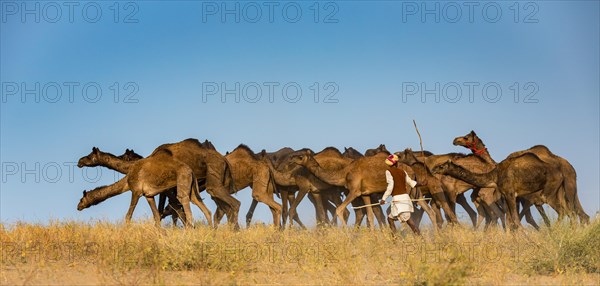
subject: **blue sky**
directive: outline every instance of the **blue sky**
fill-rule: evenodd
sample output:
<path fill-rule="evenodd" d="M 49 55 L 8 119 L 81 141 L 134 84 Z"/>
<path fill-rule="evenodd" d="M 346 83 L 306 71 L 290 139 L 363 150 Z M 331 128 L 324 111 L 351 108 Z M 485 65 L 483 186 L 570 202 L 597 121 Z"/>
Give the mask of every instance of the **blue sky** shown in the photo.
<path fill-rule="evenodd" d="M 466 150 L 452 145 L 452 139 L 475 129 L 498 162 L 511 153 L 541 143 L 571 162 L 578 172 L 579 195 L 586 212 L 591 215 L 600 209 L 599 176 L 600 14 L 598 1 L 504 2 L 475 2 L 472 15 L 464 2 L 425 2 L 359 1 L 337 2 L 283 2 L 273 8 L 272 20 L 268 18 L 270 2 L 234 2 L 155 1 L 141 2 L 81 2 L 70 11 L 64 2 L 20 2 L 2 1 L 0 26 L 1 128 L 0 146 L 2 166 L 0 220 L 5 223 L 20 220 L 43 223 L 51 219 L 97 219 L 122 220 L 131 197 L 127 193 L 81 212 L 75 209 L 83 191 L 116 181 L 113 171 L 71 169 L 69 164 L 88 154 L 93 146 L 119 155 L 128 147 L 146 156 L 158 145 L 188 138 L 210 139 L 223 154 L 243 142 L 255 150 L 307 147 L 317 151 L 329 146 L 351 146 L 363 151 L 384 142 L 393 151 L 419 147 L 411 119 L 417 120 L 426 149 L 440 153 Z M 314 223 L 314 210 L 304 202 L 300 214 L 305 222 Z M 150 218 L 149 206 L 141 200 L 134 217 Z M 244 214 L 250 202 L 250 191 L 238 193 Z M 268 223 L 271 219 L 266 207 L 259 206 L 257 218 Z M 222 87 L 233 90 L 237 82 L 241 87 L 221 101 Z M 39 3 L 39 23 L 22 9 L 34 10 Z M 252 104 L 241 97 L 256 98 L 256 85 L 261 87 L 261 97 Z M 209 94 L 206 86 L 220 86 L 217 94 Z M 237 3 L 239 10 L 225 15 L 222 8 L 235 9 Z M 296 97 L 297 87 L 303 92 L 296 102 L 287 102 Z M 269 84 L 274 88 L 272 103 L 269 99 Z M 435 9 L 438 4 L 439 10 L 424 15 L 424 9 Z M 410 95 L 407 88 L 417 86 L 419 90 Z M 444 99 L 452 98 L 462 95 L 454 104 Z M 474 96 L 469 100 L 469 86 L 473 86 Z M 75 93 L 70 99 L 69 85 Z M 257 6 L 262 17 L 256 18 Z M 320 92 L 315 104 L 315 90 Z"/>

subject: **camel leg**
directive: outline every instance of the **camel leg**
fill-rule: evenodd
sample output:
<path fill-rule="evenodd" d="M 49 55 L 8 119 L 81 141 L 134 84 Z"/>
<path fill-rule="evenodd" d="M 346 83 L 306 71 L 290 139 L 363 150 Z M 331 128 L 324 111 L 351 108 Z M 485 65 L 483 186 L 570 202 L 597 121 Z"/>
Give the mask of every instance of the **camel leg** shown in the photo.
<path fill-rule="evenodd" d="M 161 215 L 164 211 L 167 197 L 167 195 L 163 193 L 160 193 L 159 195 L 159 199 L 158 210 Z M 166 191 L 169 192 L 170 190 Z"/>
<path fill-rule="evenodd" d="M 437 227 L 441 229 L 443 226 L 443 219 L 441 214 L 441 210 L 439 204 L 436 202 L 432 202 L 431 205 L 431 207 L 435 215 L 437 223 Z"/>
<path fill-rule="evenodd" d="M 325 210 L 324 211 L 323 199 L 320 193 L 316 192 L 310 192 L 313 197 L 315 205 L 316 212 L 317 224 L 318 226 L 322 226 L 329 223 L 328 220 Z"/>
<path fill-rule="evenodd" d="M 415 208 L 415 212 L 410 216 L 414 218 L 414 220 L 413 220 L 417 226 L 419 226 L 422 219 L 424 213 L 425 213 L 423 209 L 421 208 Z"/>
<path fill-rule="evenodd" d="M 367 206 L 369 207 L 366 207 L 367 211 L 367 221 L 371 230 L 374 230 L 375 227 L 374 216 L 373 208 L 371 206 Z M 362 197 L 365 203 L 365 205 L 367 205 L 371 204 L 371 197 L 368 195 L 363 195 Z"/>
<path fill-rule="evenodd" d="M 289 213 L 288 212 L 289 205 L 288 205 L 290 202 L 289 198 L 290 192 L 286 189 L 288 188 L 279 188 L 281 196 L 282 204 L 282 223 L 283 227 L 285 227 L 287 223 Z"/>
<path fill-rule="evenodd" d="M 452 210 L 441 187 L 436 187 L 434 193 L 431 194 L 437 202 L 439 202 L 445 213 L 447 215 L 450 217 L 450 222 L 456 224 L 460 224 L 455 214 Z"/>
<path fill-rule="evenodd" d="M 190 197 L 195 196 L 192 192 L 194 191 L 193 180 L 193 174 L 191 170 L 188 172 L 182 172 L 178 174 L 177 185 L 177 198 L 180 202 L 183 207 L 185 216 L 185 220 L 184 224 L 187 229 L 193 226 L 193 217 L 190 206 Z"/>
<path fill-rule="evenodd" d="M 544 206 L 539 205 L 535 205 L 543 220 L 547 227 L 549 227 L 551 226 L 550 221 L 543 207 Z"/>
<path fill-rule="evenodd" d="M 387 221 L 382 209 L 381 205 L 378 205 L 373 207 L 373 209 L 375 216 L 376 217 L 380 227 L 384 227 L 385 226 Z M 380 193 L 370 194 L 371 198 L 371 201 L 376 202 L 377 202 L 382 198 L 382 194 Z"/>
<path fill-rule="evenodd" d="M 360 208 L 362 209 L 354 209 L 355 215 L 355 227 L 358 228 L 359 228 L 362 223 L 363 220 L 366 215 L 364 208 Z M 364 202 L 361 197 L 357 197 L 356 199 L 351 202 L 351 204 L 355 207 L 363 206 L 364 204 Z"/>
<path fill-rule="evenodd" d="M 273 197 L 264 192 L 261 192 L 261 189 L 255 188 L 253 190 L 253 199 L 257 201 L 261 202 L 267 205 L 270 209 L 272 213 L 273 217 L 273 222 L 276 228 L 281 228 L 281 220 L 282 206 L 274 201 Z M 255 182 L 254 185 L 258 185 L 258 182 Z"/>
<path fill-rule="evenodd" d="M 524 216 L 526 220 L 526 221 L 537 230 L 541 229 L 540 228 L 538 224 L 535 221 L 532 215 L 530 210 L 531 204 L 529 201 L 523 199 L 521 200 L 520 201 L 522 206 L 522 210 L 519 214 L 519 220 L 521 220 Z"/>
<path fill-rule="evenodd" d="M 155 200 L 153 196 L 148 196 L 150 197 L 146 197 L 146 199 L 149 204 L 152 211 L 155 222 L 155 226 L 158 227 L 160 227 L 160 222 L 161 220 L 159 211 L 157 208 Z"/>
<path fill-rule="evenodd" d="M 421 201 L 417 201 L 417 203 L 428 215 L 434 226 L 437 225 L 437 220 L 434 212 L 428 204 L 424 201 L 420 200 Z M 437 233 L 437 229 L 435 226 L 433 229 L 435 233 Z"/>
<path fill-rule="evenodd" d="M 337 225 L 337 217 L 335 214 L 335 208 L 341 204 L 342 202 L 341 196 L 338 194 L 334 194 L 331 196 L 334 206 L 335 206 L 332 212 L 333 222 L 334 220 L 335 225 Z M 346 208 L 344 211 L 344 218 L 347 220 L 350 214 L 350 213 Z"/>
<path fill-rule="evenodd" d="M 326 220 L 319 212 L 319 207 L 317 206 L 317 202 L 314 194 L 309 192 L 306 196 L 313 205 L 315 208 L 315 214 L 317 225 L 317 226 L 323 224 Z M 323 205 L 323 199 L 324 198 L 320 197 L 319 198 L 321 205 L 322 207 Z"/>
<path fill-rule="evenodd" d="M 476 227 L 477 223 L 477 214 L 473 209 L 468 203 L 464 195 L 465 194 L 461 194 L 456 197 L 456 203 L 460 204 L 467 213 L 472 221 L 473 227 Z"/>
<path fill-rule="evenodd" d="M 517 198 L 515 193 L 510 193 L 512 194 L 507 194 L 505 199 L 507 210 L 507 214 L 508 220 L 510 227 L 512 230 L 516 230 L 520 228 L 521 224 L 519 219 L 517 207 Z"/>
<path fill-rule="evenodd" d="M 246 227 L 249 227 L 251 223 L 252 218 L 255 210 L 258 203 L 258 201 L 254 199 L 253 199 L 250 207 L 246 215 Z"/>
<path fill-rule="evenodd" d="M 302 229 L 306 229 L 305 225 L 302 222 L 299 217 L 297 213 L 292 217 L 289 217 L 290 223 L 291 225 L 292 220 L 296 222 Z M 293 203 L 296 199 L 294 195 L 295 192 L 288 192 L 288 201 L 290 209 Z M 289 208 L 288 210 L 288 217 L 289 215 Z"/>
<path fill-rule="evenodd" d="M 126 223 L 129 224 L 131 221 L 132 216 L 136 206 L 140 197 L 140 195 L 132 191 L 132 197 L 131 199 L 129 208 L 125 218 Z"/>
<path fill-rule="evenodd" d="M 291 206 L 290 205 L 289 213 L 290 217 L 293 217 L 297 215 L 296 209 L 299 204 L 306 195 L 308 192 L 309 191 L 305 188 L 300 188 L 297 195 L 294 200 Z M 293 226 L 293 222 L 294 221 L 290 220 L 290 225 Z"/>
<path fill-rule="evenodd" d="M 222 201 L 222 203 L 226 205 L 225 211 L 227 212 L 228 224 L 232 225 L 235 230 L 239 229 L 238 217 L 239 209 L 241 204 L 240 201 L 235 198 L 230 194 L 229 190 L 223 182 L 222 174 L 225 167 L 218 164 L 215 165 L 207 164 L 206 190 L 211 196 L 216 198 Z"/>
<path fill-rule="evenodd" d="M 351 203 L 355 198 L 359 197 L 360 194 L 357 192 L 353 192 L 351 190 L 344 200 L 336 209 L 336 214 L 338 218 L 338 220 L 342 221 L 342 225 L 345 227 L 347 226 L 347 222 L 344 218 L 343 215 L 347 205 Z"/>
<path fill-rule="evenodd" d="M 201 198 L 198 189 L 198 192 L 194 192 L 194 193 L 191 197 L 191 201 L 198 207 L 200 208 L 206 219 L 209 226 L 213 228 L 213 224 L 211 219 L 212 215 L 210 210 L 208 208 L 203 202 Z M 187 221 L 187 217 L 183 219 Z M 197 189 L 197 184 L 196 187 Z"/>

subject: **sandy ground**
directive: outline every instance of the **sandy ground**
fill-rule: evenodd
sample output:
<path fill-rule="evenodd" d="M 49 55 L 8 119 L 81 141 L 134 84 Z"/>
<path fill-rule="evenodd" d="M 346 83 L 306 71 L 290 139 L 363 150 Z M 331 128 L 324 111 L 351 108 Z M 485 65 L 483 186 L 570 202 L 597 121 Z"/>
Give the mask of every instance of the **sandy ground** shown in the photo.
<path fill-rule="evenodd" d="M 142 270 L 116 271 L 98 268 L 92 265 L 63 265 L 54 264 L 43 266 L 35 266 L 3 267 L 0 271 L 0 285 L 7 285 L 247 285 L 251 284 L 288 285 L 329 285 L 332 280 L 322 279 L 316 274 L 309 275 L 292 271 L 285 273 L 246 273 L 203 271 L 154 271 L 146 269 Z M 503 279 L 497 280 L 493 278 L 479 278 L 470 280 L 466 284 L 479 285 L 600 285 L 600 274 L 588 274 L 545 276 L 535 276 L 531 277 L 507 274 Z M 373 281 L 373 285 L 382 285 L 387 283 L 384 279 L 380 281 Z"/>

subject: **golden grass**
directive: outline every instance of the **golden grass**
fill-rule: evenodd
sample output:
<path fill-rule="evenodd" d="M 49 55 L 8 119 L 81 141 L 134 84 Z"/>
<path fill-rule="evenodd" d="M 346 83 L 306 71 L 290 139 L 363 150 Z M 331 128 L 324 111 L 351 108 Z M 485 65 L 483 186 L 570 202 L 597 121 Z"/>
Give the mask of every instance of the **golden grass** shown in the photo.
<path fill-rule="evenodd" d="M 443 285 L 454 284 L 598 284 L 600 280 L 600 220 L 586 226 L 576 227 L 566 224 L 556 224 L 539 232 L 527 229 L 514 233 L 507 233 L 500 229 L 493 229 L 485 232 L 459 227 L 447 227 L 436 236 L 426 227 L 423 237 L 415 237 L 410 233 L 393 236 L 386 230 L 349 229 L 333 228 L 278 231 L 269 226 L 259 225 L 237 232 L 224 227 L 214 231 L 202 225 L 190 230 L 172 228 L 156 229 L 150 221 L 128 225 L 107 223 L 53 222 L 46 226 L 22 223 L 0 226 L 0 239 L 2 254 L 0 284 L 279 284 L 325 285 L 335 284 L 352 285 L 375 284 Z"/>

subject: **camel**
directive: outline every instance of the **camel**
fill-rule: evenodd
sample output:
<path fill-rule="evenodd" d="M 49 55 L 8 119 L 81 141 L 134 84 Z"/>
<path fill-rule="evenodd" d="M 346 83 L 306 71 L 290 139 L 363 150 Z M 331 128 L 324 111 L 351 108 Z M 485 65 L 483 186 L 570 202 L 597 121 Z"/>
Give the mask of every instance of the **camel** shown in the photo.
<path fill-rule="evenodd" d="M 91 153 L 83 157 L 78 160 L 78 168 L 102 166 L 118 172 L 127 175 L 136 162 L 144 157 L 127 148 L 123 155 L 117 156 L 110 153 L 101 151 L 98 147 L 93 147 Z M 169 203 L 171 206 L 166 208 L 173 210 L 168 214 L 177 214 L 172 217 L 174 226 L 178 218 L 182 217 L 185 224 L 183 205 L 177 200 L 177 189 L 174 188 L 170 190 L 159 194 L 159 200 L 163 203 L 162 207 L 160 203 L 158 209 L 161 219 L 167 216 L 164 212 L 164 202 L 167 196 L 169 199 Z M 122 193 L 119 188 L 105 188 L 94 197 L 97 202 L 98 203 L 107 199 L 108 198 Z M 201 210 L 206 217 L 210 225 L 212 223 L 210 210 L 202 203 L 200 206 Z"/>
<path fill-rule="evenodd" d="M 582 208 L 577 193 L 576 176 L 576 172 L 572 165 L 565 159 L 552 153 L 546 146 L 541 145 L 537 145 L 525 150 L 512 153 L 507 158 L 517 157 L 525 153 L 534 153 L 543 161 L 559 168 L 563 175 L 564 180 L 562 186 L 564 188 L 567 204 L 569 208 L 570 214 L 575 213 L 579 218 L 581 223 L 589 223 L 589 217 Z M 472 131 L 464 136 L 459 136 L 454 139 L 453 144 L 457 146 L 462 146 L 468 149 L 485 160 L 495 164 L 497 163 L 491 157 L 483 141 L 477 135 L 474 131 Z M 523 207 L 527 219 L 535 224 L 535 222 L 531 216 L 528 207 Z M 548 224 L 547 217 L 542 208 L 537 207 L 544 220 Z M 539 202 L 539 198 L 532 198 L 530 199 Z M 525 203 L 528 204 L 527 200 Z"/>
<path fill-rule="evenodd" d="M 499 206 L 497 202 L 499 197 L 495 195 L 493 188 L 487 188 L 479 189 L 463 181 L 447 176 L 441 176 L 440 179 L 444 188 L 447 192 L 450 206 L 454 211 L 456 203 L 461 204 L 471 218 L 474 228 L 478 228 L 485 216 L 486 220 L 486 229 L 492 224 L 496 224 L 498 217 L 504 226 L 504 213 Z M 472 171 L 477 172 L 486 172 L 492 170 L 496 164 L 490 164 L 479 157 L 474 155 L 466 155 L 462 153 L 451 153 L 421 157 L 419 152 L 414 152 L 418 159 L 424 162 L 430 170 L 450 159 L 457 164 L 467 168 Z M 480 215 L 479 219 L 473 210 L 468 204 L 463 194 L 470 189 L 475 189 L 471 197 L 475 204 Z"/>
<path fill-rule="evenodd" d="M 389 152 L 386 148 L 384 144 L 380 144 L 377 148 L 367 150 L 366 155 L 364 155 L 358 151 L 351 147 L 346 148 L 342 156 L 355 160 L 367 156 L 373 156 L 381 152 L 388 154 Z M 357 227 L 361 225 L 363 220 L 367 214 L 364 208 L 355 209 L 355 217 L 356 219 L 355 224 Z M 380 225 L 386 225 L 386 220 L 381 221 L 380 219 L 384 217 L 382 207 L 376 204 L 373 209 Z M 365 204 L 362 198 L 363 197 L 359 197 L 352 201 L 352 205 L 355 207 L 361 206 Z M 371 197 L 371 201 L 379 201 L 382 197 L 383 193 L 374 193 L 370 195 Z M 369 226 L 367 221 L 368 228 Z"/>
<path fill-rule="evenodd" d="M 205 188 L 219 208 L 223 208 L 227 216 L 229 224 L 233 226 L 235 230 L 239 229 L 238 216 L 240 202 L 231 195 L 235 187 L 233 179 L 231 175 L 231 169 L 226 158 L 214 149 L 205 147 L 196 139 L 191 138 L 175 143 L 164 144 L 156 148 L 149 157 L 162 150 L 168 150 L 173 154 L 173 158 L 191 167 L 196 178 L 205 180 Z M 213 222 L 216 228 L 219 222 Z"/>
<path fill-rule="evenodd" d="M 525 153 L 520 156 L 506 159 L 501 162 L 491 171 L 484 173 L 474 173 L 465 168 L 458 165 L 449 160 L 445 163 L 435 167 L 432 172 L 437 173 L 446 174 L 474 185 L 482 188 L 486 187 L 495 188 L 500 192 L 506 201 L 507 209 L 507 215 L 510 228 L 514 230 L 521 227 L 520 221 L 517 208 L 517 199 L 523 197 L 533 194 L 537 192 L 541 192 L 541 198 L 553 207 L 558 213 L 562 213 L 562 207 L 560 202 L 556 198 L 558 192 L 562 183 L 562 174 L 558 169 L 543 161 L 536 155 L 532 153 Z"/>
<path fill-rule="evenodd" d="M 267 152 L 264 149 L 256 155 L 262 159 L 266 159 L 266 163 L 267 163 L 275 180 L 277 191 L 280 193 L 282 201 L 282 226 L 285 227 L 289 213 L 289 208 L 293 203 L 295 199 L 295 194 L 299 188 L 295 184 L 295 180 L 291 176 L 283 174 L 278 170 L 288 154 L 289 154 L 295 151 L 288 147 L 284 147 L 279 150 L 274 152 Z M 250 225 L 252 217 L 258 202 L 254 198 L 246 216 L 246 226 Z M 305 227 L 297 214 L 292 219 L 297 222 L 300 227 L 305 228 Z"/>
<path fill-rule="evenodd" d="M 471 207 L 464 196 L 464 192 L 472 188 L 472 186 L 464 182 L 460 181 L 448 176 L 436 175 L 435 176 L 440 183 L 447 197 L 450 208 L 455 213 L 456 203 L 460 204 L 469 216 L 475 229 L 478 225 L 477 220 L 477 214 Z M 450 159 L 458 161 L 462 164 L 474 165 L 482 169 L 481 162 L 473 162 L 472 158 L 461 158 L 466 156 L 461 153 L 451 153 L 438 155 L 434 155 L 428 151 L 414 151 L 410 150 L 410 152 L 397 152 L 395 153 L 399 158 L 402 161 L 410 163 L 415 162 L 414 159 L 420 162 L 423 162 L 426 169 L 430 170 L 434 167 Z M 415 219 L 419 221 L 422 214 L 422 210 L 416 212 Z M 441 215 L 435 203 L 432 206 L 434 207 L 436 215 Z M 453 221 L 448 214 L 446 214 L 447 221 Z M 442 220 L 439 216 L 438 226 L 442 224 Z M 406 158 L 408 153 L 410 153 L 411 158 Z M 428 173 L 422 169 L 422 174 Z M 478 209 L 480 213 L 484 210 Z"/>
<path fill-rule="evenodd" d="M 297 151 L 292 158 L 292 162 L 303 166 L 318 178 L 327 183 L 336 186 L 348 188 L 349 192 L 344 201 L 336 208 L 336 214 L 345 227 L 347 222 L 343 215 L 347 205 L 361 195 L 366 205 L 370 205 L 371 201 L 370 194 L 384 192 L 387 186 L 385 175 L 385 171 L 387 167 L 384 162 L 388 155 L 384 152 L 380 152 L 373 156 L 360 158 L 353 161 L 342 169 L 330 171 L 320 165 L 311 152 L 306 150 L 302 151 Z M 367 207 L 367 220 L 371 229 L 374 229 L 374 213 L 371 207 Z M 436 219 L 434 213 L 428 213 L 435 225 Z M 422 207 L 423 201 L 418 202 Z"/>
<path fill-rule="evenodd" d="M 131 190 L 132 194 L 132 198 L 130 206 L 126 216 L 126 222 L 129 223 L 140 196 L 146 197 L 154 216 L 156 226 L 160 226 L 160 215 L 155 203 L 154 196 L 175 187 L 177 188 L 177 198 L 183 206 L 185 214 L 185 227 L 191 227 L 193 220 L 190 205 L 190 200 L 195 204 L 202 209 L 204 204 L 199 200 L 199 191 L 196 179 L 191 168 L 185 164 L 175 159 L 172 153 L 168 150 L 159 150 L 149 157 L 135 161 L 128 168 L 127 175 L 112 185 L 100 187 L 89 192 L 83 191 L 83 196 L 80 201 L 77 208 L 80 211 L 92 205 L 94 205 L 116 194 L 119 194 Z"/>
<path fill-rule="evenodd" d="M 377 153 L 384 152 L 390 153 L 387 149 L 385 145 L 384 144 L 380 144 L 377 148 L 371 149 L 366 150 L 365 152 L 365 156 L 373 156 L 377 154 Z"/>
<path fill-rule="evenodd" d="M 349 158 L 353 160 L 358 159 L 365 156 L 362 153 L 355 149 L 351 147 L 344 147 L 344 152 L 341 154 L 345 157 Z"/>
<path fill-rule="evenodd" d="M 458 220 L 454 212 L 450 207 L 447 200 L 445 191 L 439 178 L 432 174 L 424 163 L 418 160 L 411 149 L 407 148 L 404 152 L 394 153 L 399 157 L 399 161 L 407 165 L 413 169 L 416 175 L 417 186 L 416 186 L 423 195 L 430 195 L 437 207 L 435 208 L 438 225 L 441 229 L 442 223 L 442 219 L 439 208 L 442 208 L 450 219 L 449 221 L 454 224 L 459 224 Z"/>
<path fill-rule="evenodd" d="M 329 224 L 325 210 L 328 201 L 325 197 L 332 199 L 336 204 L 336 200 L 344 190 L 336 186 L 330 185 L 316 177 L 304 168 L 297 168 L 294 163 L 290 165 L 290 160 L 296 152 L 287 156 L 286 161 L 282 164 L 287 164 L 286 169 L 291 172 L 295 182 L 299 189 L 299 191 L 290 209 L 289 215 L 293 217 L 297 213 L 296 208 L 305 195 L 309 194 L 313 196 L 315 204 L 315 208 L 317 213 L 317 222 L 320 224 Z M 315 154 L 315 158 L 321 162 L 326 168 L 333 170 L 339 169 L 350 163 L 352 160 L 344 157 L 335 147 L 327 147 L 320 152 Z M 299 152 L 307 151 L 312 152 L 308 149 L 304 149 Z M 341 199 L 337 199 L 337 204 L 341 203 Z M 383 212 L 380 213 L 383 217 Z"/>
<path fill-rule="evenodd" d="M 235 186 L 233 191 L 236 192 L 247 187 L 252 187 L 252 198 L 257 201 L 262 202 L 269 207 L 273 215 L 273 222 L 276 227 L 281 227 L 281 220 L 282 206 L 273 199 L 273 195 L 275 190 L 275 185 L 267 162 L 259 157 L 246 145 L 241 144 L 225 156 L 231 167 L 231 172 Z M 221 208 L 218 208 L 215 214 L 215 218 L 218 222 L 223 214 Z"/>

